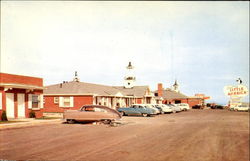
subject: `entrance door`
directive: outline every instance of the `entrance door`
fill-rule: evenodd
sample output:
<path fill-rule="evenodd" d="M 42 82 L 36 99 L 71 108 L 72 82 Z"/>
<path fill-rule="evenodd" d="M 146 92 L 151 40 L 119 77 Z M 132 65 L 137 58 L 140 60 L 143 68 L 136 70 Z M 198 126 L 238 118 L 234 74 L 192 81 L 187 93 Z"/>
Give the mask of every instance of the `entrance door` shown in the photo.
<path fill-rule="evenodd" d="M 19 94 L 17 95 L 18 109 L 18 118 L 25 118 L 25 95 L 23 94 Z"/>
<path fill-rule="evenodd" d="M 7 118 L 14 118 L 15 117 L 14 114 L 14 94 L 12 93 L 6 93 L 6 112 Z"/>

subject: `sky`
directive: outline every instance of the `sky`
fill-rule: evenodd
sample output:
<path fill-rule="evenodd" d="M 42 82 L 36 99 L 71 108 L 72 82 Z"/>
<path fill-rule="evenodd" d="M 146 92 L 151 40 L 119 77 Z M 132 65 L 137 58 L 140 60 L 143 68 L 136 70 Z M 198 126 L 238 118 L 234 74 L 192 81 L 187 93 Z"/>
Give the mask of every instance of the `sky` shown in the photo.
<path fill-rule="evenodd" d="M 40 77 L 44 79 L 44 86 L 73 80 L 74 72 L 77 71 L 80 81 L 99 84 L 119 86 L 123 85 L 126 72 L 126 67 L 131 60 L 136 78 L 136 85 L 149 85 L 151 90 L 157 90 L 157 83 L 162 83 L 164 88 L 170 88 L 177 79 L 181 93 L 192 97 L 197 93 L 203 93 L 212 98 L 206 102 L 227 103 L 229 98 L 224 95 L 223 88 L 227 85 L 237 85 L 236 79 L 241 78 L 245 86 L 249 87 L 249 1 L 198 1 L 182 2 L 172 1 L 64 1 L 1 1 L 1 45 L 0 72 Z M 249 101 L 249 96 L 243 100 Z"/>

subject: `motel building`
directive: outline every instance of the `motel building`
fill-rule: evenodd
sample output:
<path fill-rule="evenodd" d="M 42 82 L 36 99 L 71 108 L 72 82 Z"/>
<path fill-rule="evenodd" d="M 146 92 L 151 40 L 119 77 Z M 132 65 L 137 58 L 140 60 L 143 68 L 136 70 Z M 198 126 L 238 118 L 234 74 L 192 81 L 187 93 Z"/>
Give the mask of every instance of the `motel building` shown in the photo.
<path fill-rule="evenodd" d="M 205 104 L 205 100 L 211 98 L 208 96 L 203 95 L 205 94 L 195 94 L 195 96 L 187 96 L 184 94 L 180 92 L 178 84 L 176 80 L 175 82 L 172 87 L 173 88 L 168 88 L 164 89 L 162 83 L 158 83 L 158 86 L 156 91 L 155 92 L 155 96 L 159 97 L 162 99 L 162 103 L 165 104 L 172 104 L 185 103 L 189 104 L 190 108 L 193 108 L 191 107 L 200 104 L 198 105 L 203 105 Z"/>
<path fill-rule="evenodd" d="M 127 107 L 133 104 L 155 103 L 154 93 L 150 90 L 149 86 L 136 86 L 135 83 L 136 79 L 132 72 L 133 68 L 130 61 L 129 64 L 126 68 L 127 68 L 127 73 L 124 79 L 124 86 L 112 86 L 96 84 L 90 83 L 80 82 L 76 72 L 73 81 L 67 82 L 69 81 L 63 81 L 62 83 L 46 86 L 44 92 L 44 98 L 45 102 L 43 112 L 44 116 L 48 116 L 57 115 L 52 113 L 57 113 L 60 115 L 66 110 L 70 109 L 77 110 L 84 105 L 88 104 L 101 105 L 107 106 L 113 109 L 117 109 L 120 107 Z"/>
<path fill-rule="evenodd" d="M 38 117 L 42 115 L 41 110 L 42 108 L 43 110 L 43 79 L 41 78 L 26 76 L 3 73 L 0 73 L 0 115 L 1 117 L 3 111 L 6 111 L 7 117 L 9 119 L 29 118 L 29 113 L 31 110 L 35 112 Z"/>

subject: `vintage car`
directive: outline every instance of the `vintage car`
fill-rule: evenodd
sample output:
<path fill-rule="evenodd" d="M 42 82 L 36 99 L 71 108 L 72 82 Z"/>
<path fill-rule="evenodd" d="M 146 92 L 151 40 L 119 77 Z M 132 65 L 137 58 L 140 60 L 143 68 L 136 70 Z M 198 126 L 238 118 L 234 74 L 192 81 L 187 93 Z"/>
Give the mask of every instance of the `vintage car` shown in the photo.
<path fill-rule="evenodd" d="M 193 106 L 192 105 L 192 109 L 203 109 L 204 108 L 201 104 L 197 104 Z"/>
<path fill-rule="evenodd" d="M 181 108 L 178 106 L 174 104 L 165 104 L 170 108 L 171 108 L 173 113 L 180 112 L 181 112 Z"/>
<path fill-rule="evenodd" d="M 155 105 L 149 104 L 133 104 L 136 105 L 142 105 L 148 108 L 150 108 L 154 110 L 155 112 L 156 110 L 156 114 L 160 114 L 161 112 L 162 111 L 154 106 Z"/>
<path fill-rule="evenodd" d="M 155 104 L 154 107 L 158 108 L 161 112 L 163 114 L 168 113 L 172 113 L 173 112 L 172 108 L 171 108 L 168 106 L 164 104 Z"/>
<path fill-rule="evenodd" d="M 178 103 L 180 104 L 176 104 L 181 108 L 182 111 L 186 111 L 190 109 L 189 105 L 186 103 Z"/>
<path fill-rule="evenodd" d="M 218 105 L 216 104 L 209 107 L 212 109 L 224 109 L 224 106 L 222 105 Z"/>
<path fill-rule="evenodd" d="M 96 122 L 101 121 L 106 122 L 110 122 L 112 121 L 121 119 L 121 114 L 117 111 L 106 106 L 96 105 L 84 105 L 78 110 L 68 110 L 64 111 L 63 118 L 65 120 L 69 123 L 80 122 Z"/>
<path fill-rule="evenodd" d="M 154 110 L 143 105 L 131 105 L 133 106 L 123 108 L 119 108 L 118 111 L 124 116 L 133 115 L 137 115 L 145 117 L 150 116 L 157 114 L 158 113 Z"/>
<path fill-rule="evenodd" d="M 233 108 L 235 109 L 233 110 L 238 111 L 246 111 L 244 112 L 250 111 L 250 107 L 246 105 L 239 105 Z"/>

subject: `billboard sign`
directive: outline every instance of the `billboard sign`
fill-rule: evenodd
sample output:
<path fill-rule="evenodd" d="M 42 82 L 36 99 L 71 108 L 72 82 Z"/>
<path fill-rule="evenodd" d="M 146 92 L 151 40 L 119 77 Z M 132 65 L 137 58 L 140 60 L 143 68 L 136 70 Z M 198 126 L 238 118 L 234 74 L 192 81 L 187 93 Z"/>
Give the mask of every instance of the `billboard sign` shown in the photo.
<path fill-rule="evenodd" d="M 234 97 L 244 97 L 248 95 L 248 88 L 246 86 L 239 84 L 241 85 L 233 86 L 226 86 L 224 87 L 224 91 L 225 95 L 231 97 L 231 98 Z"/>

